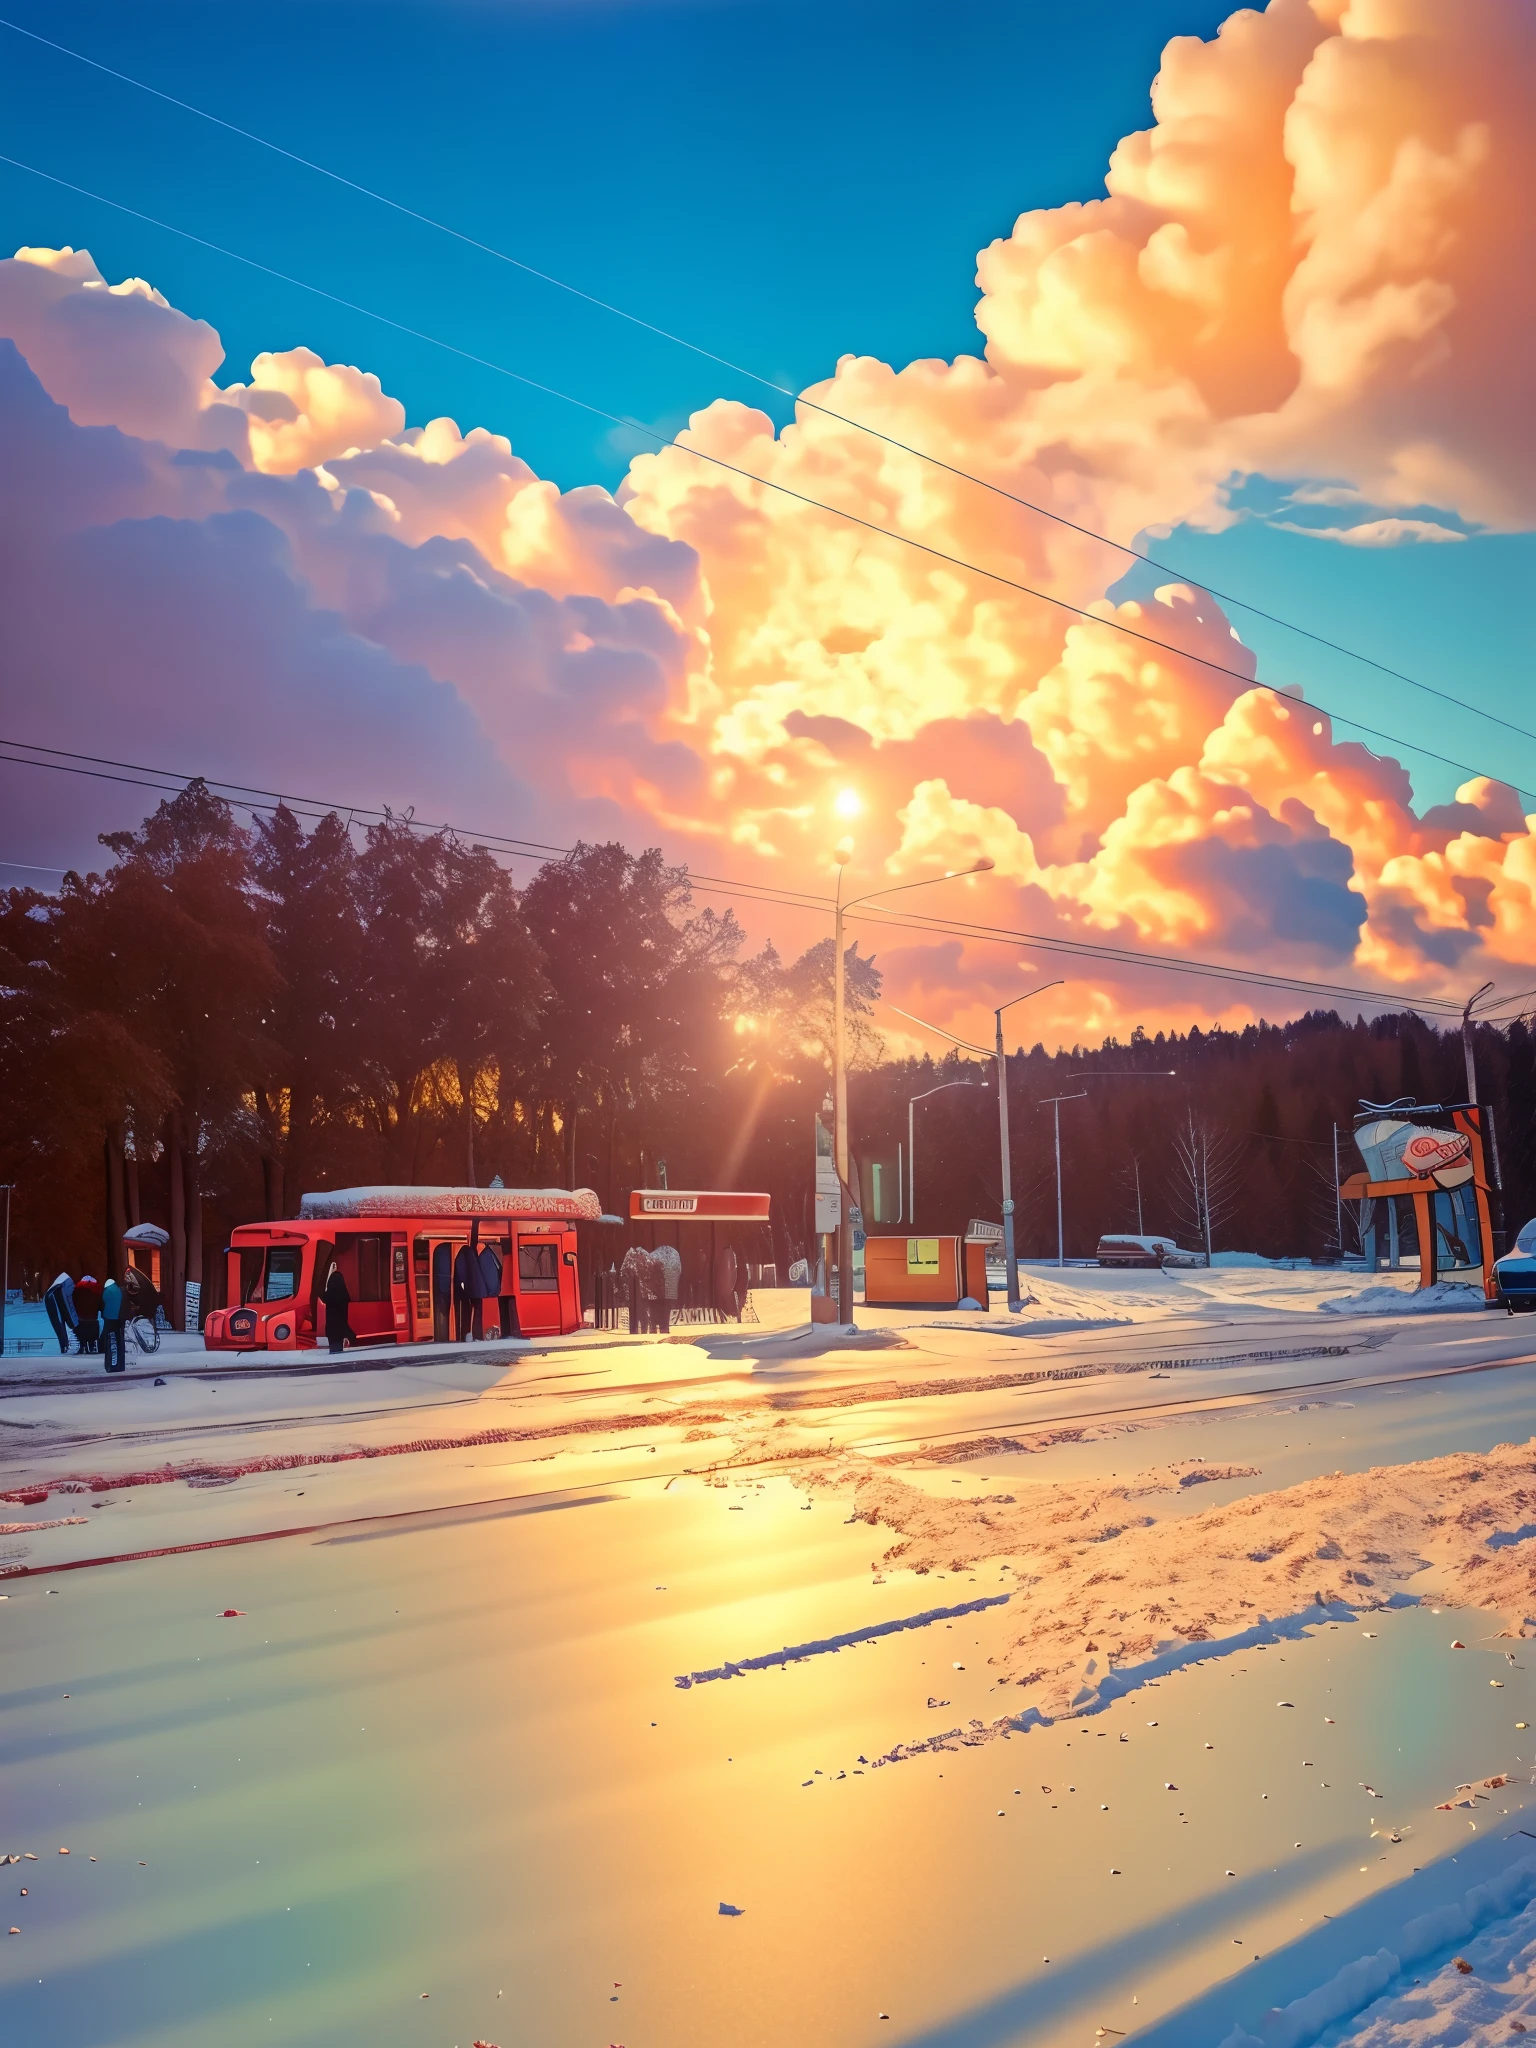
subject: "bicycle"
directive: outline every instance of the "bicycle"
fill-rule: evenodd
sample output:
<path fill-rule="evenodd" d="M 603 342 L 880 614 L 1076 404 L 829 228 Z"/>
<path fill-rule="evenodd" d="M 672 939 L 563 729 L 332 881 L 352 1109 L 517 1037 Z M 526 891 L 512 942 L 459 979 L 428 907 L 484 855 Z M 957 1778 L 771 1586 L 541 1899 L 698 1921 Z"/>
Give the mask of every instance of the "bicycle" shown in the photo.
<path fill-rule="evenodd" d="M 131 1333 L 139 1351 L 145 1354 L 156 1352 L 160 1345 L 160 1331 L 156 1319 L 140 1315 L 129 1318 L 125 1329 Z"/>

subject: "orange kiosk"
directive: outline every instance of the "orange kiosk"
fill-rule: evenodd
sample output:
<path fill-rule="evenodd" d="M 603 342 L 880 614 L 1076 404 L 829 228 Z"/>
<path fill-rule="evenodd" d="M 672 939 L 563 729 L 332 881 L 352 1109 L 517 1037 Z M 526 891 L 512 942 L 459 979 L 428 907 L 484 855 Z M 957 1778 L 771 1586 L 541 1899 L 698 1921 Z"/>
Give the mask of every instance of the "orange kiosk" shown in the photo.
<path fill-rule="evenodd" d="M 601 1220 L 601 1204 L 591 1190 L 424 1187 L 366 1187 L 304 1195 L 298 1219 L 236 1227 L 227 1250 L 229 1307 L 209 1314 L 204 1333 L 208 1350 L 307 1350 L 324 1341 L 323 1291 L 332 1261 L 340 1268 L 350 1296 L 349 1321 L 361 1344 L 451 1342 L 451 1330 L 434 1283 L 434 1264 L 444 1252 L 451 1266 L 461 1247 L 495 1247 L 501 1266 L 501 1294 L 484 1305 L 500 1308 L 501 1329 L 528 1336 L 562 1334 L 582 1327 L 576 1224 Z"/>
<path fill-rule="evenodd" d="M 864 1302 L 870 1306 L 919 1306 L 956 1307 L 964 1299 L 974 1300 L 984 1308 L 990 1306 L 986 1265 L 989 1243 L 1002 1235 L 997 1226 L 982 1226 L 985 1236 L 973 1225 L 965 1236 L 866 1237 Z"/>

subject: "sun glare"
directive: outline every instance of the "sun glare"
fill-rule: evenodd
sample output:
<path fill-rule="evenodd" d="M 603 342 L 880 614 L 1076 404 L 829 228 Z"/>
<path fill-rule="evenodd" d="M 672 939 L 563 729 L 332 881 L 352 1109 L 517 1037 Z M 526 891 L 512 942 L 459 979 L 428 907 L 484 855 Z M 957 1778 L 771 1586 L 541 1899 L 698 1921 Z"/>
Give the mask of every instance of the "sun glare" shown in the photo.
<path fill-rule="evenodd" d="M 851 788 L 844 788 L 835 799 L 834 810 L 839 817 L 852 819 L 862 812 L 862 802 L 857 791 Z"/>

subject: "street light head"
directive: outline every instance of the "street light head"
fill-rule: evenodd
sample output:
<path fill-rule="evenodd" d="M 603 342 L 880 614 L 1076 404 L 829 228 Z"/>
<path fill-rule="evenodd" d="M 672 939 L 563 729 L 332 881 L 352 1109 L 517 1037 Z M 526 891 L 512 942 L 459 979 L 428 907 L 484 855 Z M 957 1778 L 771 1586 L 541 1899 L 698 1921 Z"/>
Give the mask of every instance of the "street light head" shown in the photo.
<path fill-rule="evenodd" d="M 994 870 L 996 863 L 991 857 L 983 856 L 966 869 L 945 871 L 943 879 L 953 879 Z"/>
<path fill-rule="evenodd" d="M 851 838 L 845 837 L 834 847 L 832 856 L 834 864 L 839 867 L 845 866 L 851 861 L 854 851 L 854 843 Z"/>
<path fill-rule="evenodd" d="M 862 801 L 857 791 L 852 788 L 843 788 L 835 798 L 833 807 L 836 814 L 840 817 L 850 819 L 857 817 L 863 809 Z"/>

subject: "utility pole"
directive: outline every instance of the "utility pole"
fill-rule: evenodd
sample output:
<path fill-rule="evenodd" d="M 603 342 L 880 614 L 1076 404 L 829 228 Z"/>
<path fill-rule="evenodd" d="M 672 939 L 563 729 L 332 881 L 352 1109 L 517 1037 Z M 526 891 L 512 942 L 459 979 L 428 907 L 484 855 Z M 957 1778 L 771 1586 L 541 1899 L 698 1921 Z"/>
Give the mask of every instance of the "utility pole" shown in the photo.
<path fill-rule="evenodd" d="M 1336 1237 L 1340 1262 L 1342 1264 L 1345 1252 L 1342 1228 L 1342 1198 L 1340 1182 L 1340 1172 L 1338 1126 L 1335 1120 L 1332 1127 L 1333 1155 L 1333 1173 L 1336 1203 Z"/>
<path fill-rule="evenodd" d="M 1464 1007 L 1462 1022 L 1462 1034 L 1468 1102 L 1474 1105 L 1478 1102 L 1474 1049 L 1474 1026 L 1472 1020 L 1472 1012 L 1476 1004 L 1492 991 L 1494 983 L 1490 981 L 1482 985 L 1467 1001 Z"/>
<path fill-rule="evenodd" d="M 1009 1311 L 1018 1312 L 1022 1306 L 1018 1277 L 1015 1225 L 1015 1211 L 1011 1182 L 1011 1155 L 1008 1114 L 1007 1061 L 1004 1047 L 1003 1014 L 1006 1009 L 1050 987 L 1065 985 L 1060 979 L 1019 996 L 995 1010 L 995 1054 L 997 1069 L 1001 1153 L 1002 1211 L 1005 1241 L 1005 1270 Z"/>
<path fill-rule="evenodd" d="M 1138 1236 L 1145 1236 L 1143 1215 L 1142 1196 L 1139 1171 L 1139 1157 L 1133 1155 L 1133 1169 L 1135 1180 L 1135 1185 L 1138 1221 Z"/>

